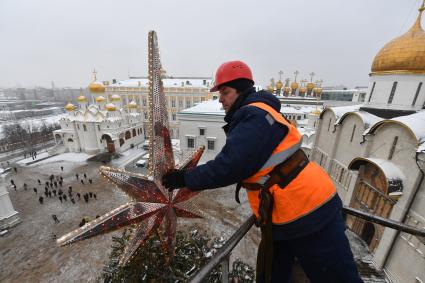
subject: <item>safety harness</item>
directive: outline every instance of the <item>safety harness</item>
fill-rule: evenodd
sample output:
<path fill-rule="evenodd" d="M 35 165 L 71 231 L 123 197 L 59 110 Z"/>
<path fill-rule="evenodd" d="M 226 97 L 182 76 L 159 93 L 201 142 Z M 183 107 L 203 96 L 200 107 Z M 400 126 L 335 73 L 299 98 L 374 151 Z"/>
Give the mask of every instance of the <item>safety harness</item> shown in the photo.
<path fill-rule="evenodd" d="M 260 183 L 245 183 L 247 182 L 238 183 L 235 192 L 235 200 L 240 204 L 239 193 L 241 186 L 248 190 L 259 191 L 259 197 L 260 203 L 258 211 L 259 216 L 256 220 L 256 226 L 261 228 L 261 241 L 259 245 L 257 257 L 257 266 L 256 270 L 257 280 L 262 276 L 266 282 L 271 282 L 272 269 L 273 251 L 272 224 L 272 214 L 274 199 L 269 189 L 274 185 L 278 185 L 283 190 L 291 181 L 295 179 L 302 170 L 307 166 L 309 162 L 308 158 L 302 150 L 298 149 L 289 157 L 283 162 L 274 167 L 274 169 Z"/>

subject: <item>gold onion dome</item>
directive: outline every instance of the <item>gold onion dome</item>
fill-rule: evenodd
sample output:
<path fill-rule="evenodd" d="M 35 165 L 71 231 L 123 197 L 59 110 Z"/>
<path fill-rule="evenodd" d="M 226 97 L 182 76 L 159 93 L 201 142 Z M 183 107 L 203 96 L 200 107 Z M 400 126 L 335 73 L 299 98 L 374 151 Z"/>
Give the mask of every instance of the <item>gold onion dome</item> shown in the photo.
<path fill-rule="evenodd" d="M 307 89 L 305 88 L 307 87 L 302 86 L 299 91 L 301 93 L 305 93 Z"/>
<path fill-rule="evenodd" d="M 274 92 L 274 87 L 271 85 L 270 84 L 267 88 L 268 91 L 270 92 Z"/>
<path fill-rule="evenodd" d="M 288 87 L 284 87 L 284 93 L 289 93 L 291 89 L 291 88 L 287 86 Z"/>
<path fill-rule="evenodd" d="M 105 91 L 105 87 L 101 82 L 97 81 L 93 81 L 93 82 L 89 84 L 88 88 L 91 93 L 104 93 Z"/>
<path fill-rule="evenodd" d="M 425 73 L 425 33 L 421 25 L 421 19 L 422 13 L 425 8 L 422 6 L 419 10 L 419 14 L 416 21 L 409 31 L 386 44 L 378 53 L 375 57 L 371 68 L 372 74 L 408 73 Z"/>
<path fill-rule="evenodd" d="M 99 96 L 95 98 L 95 101 L 98 103 L 105 101 L 107 99 L 103 96 Z"/>
<path fill-rule="evenodd" d="M 119 95 L 115 94 L 111 96 L 111 100 L 114 101 L 120 101 L 121 99 L 121 97 Z"/>
<path fill-rule="evenodd" d="M 316 90 L 314 92 L 319 95 L 322 93 L 322 88 L 318 87 L 314 89 Z"/>
<path fill-rule="evenodd" d="M 290 86 L 292 90 L 294 90 L 298 89 L 299 85 L 298 83 L 294 81 L 295 82 L 292 82 Z"/>
<path fill-rule="evenodd" d="M 310 112 L 310 114 L 312 114 L 318 116 L 321 114 L 321 111 L 317 109 Z"/>
<path fill-rule="evenodd" d="M 278 89 L 278 90 L 282 89 L 283 85 L 283 83 L 279 80 L 276 84 L 276 89 Z"/>
<path fill-rule="evenodd" d="M 87 102 L 87 98 L 83 95 L 80 95 L 77 99 L 78 102 Z"/>
<path fill-rule="evenodd" d="M 131 101 L 127 106 L 129 108 L 137 108 L 137 105 L 135 101 Z"/>
<path fill-rule="evenodd" d="M 107 111 L 114 111 L 116 110 L 116 106 L 112 103 L 108 103 L 105 107 Z"/>
<path fill-rule="evenodd" d="M 72 111 L 76 108 L 75 107 L 72 103 L 67 103 L 69 104 L 66 104 L 64 108 L 68 111 Z"/>
<path fill-rule="evenodd" d="M 308 84 L 307 82 L 307 90 L 310 91 L 314 89 L 315 88 L 315 84 L 313 82 L 309 82 Z"/>

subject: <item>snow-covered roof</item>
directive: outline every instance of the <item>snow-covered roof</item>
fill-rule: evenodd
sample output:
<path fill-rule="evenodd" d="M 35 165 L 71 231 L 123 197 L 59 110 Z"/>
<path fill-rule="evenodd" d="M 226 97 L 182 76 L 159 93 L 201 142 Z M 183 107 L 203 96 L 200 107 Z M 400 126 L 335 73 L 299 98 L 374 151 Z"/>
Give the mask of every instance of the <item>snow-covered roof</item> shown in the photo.
<path fill-rule="evenodd" d="M 286 105 L 284 106 L 282 105 L 280 112 L 283 114 L 308 114 L 315 110 L 316 108 L 316 106 L 291 106 Z"/>
<path fill-rule="evenodd" d="M 366 129 L 370 127 L 376 123 L 382 120 L 384 120 L 383 119 L 379 117 L 369 113 L 365 111 L 358 111 L 357 113 L 359 114 L 363 121 Z"/>
<path fill-rule="evenodd" d="M 324 112 L 329 109 L 330 110 L 334 113 L 337 121 L 345 114 L 349 112 L 355 112 L 360 110 L 361 105 L 350 105 L 348 106 L 330 107 L 326 107 L 322 114 L 322 116 Z"/>
<path fill-rule="evenodd" d="M 280 112 L 283 114 L 305 114 L 306 112 L 301 110 L 300 108 L 297 108 L 289 106 L 284 106 L 283 108 L 282 106 Z"/>
<path fill-rule="evenodd" d="M 376 122 L 372 127 L 365 131 L 364 135 L 369 134 L 373 134 L 375 130 L 379 128 L 383 124 L 392 122 L 401 124 L 408 128 L 411 132 L 416 138 L 418 142 L 418 147 L 417 152 L 425 152 L 425 109 L 409 115 L 397 117 L 390 119 L 381 119 L 381 121 Z"/>
<path fill-rule="evenodd" d="M 198 104 L 193 107 L 182 110 L 180 113 L 185 114 L 194 114 L 192 113 L 199 114 L 220 115 L 224 116 L 225 112 L 221 104 L 217 99 L 213 100 L 209 100 L 202 102 Z"/>
<path fill-rule="evenodd" d="M 423 110 L 416 113 L 410 115 L 393 118 L 392 120 L 400 122 L 410 128 L 410 129 L 416 137 L 419 143 L 418 152 L 424 152 L 425 150 L 425 110 Z"/>
<path fill-rule="evenodd" d="M 212 79 L 187 78 L 167 78 L 162 80 L 164 87 L 189 87 L 206 88 L 210 88 L 212 84 Z M 110 85 L 109 87 L 149 87 L 149 80 L 146 78 L 134 79 L 133 77 L 132 79 L 122 80 Z M 205 84 L 203 83 L 205 79 Z"/>
<path fill-rule="evenodd" d="M 393 163 L 388 160 L 375 158 L 364 158 L 379 166 L 382 170 L 387 178 L 387 179 L 392 180 L 399 179 L 404 180 L 405 176 L 401 170 Z"/>
<path fill-rule="evenodd" d="M 39 128 L 44 124 L 46 124 L 46 126 L 59 123 L 60 119 L 67 116 L 67 114 L 60 114 L 56 115 L 52 115 L 39 117 L 35 118 L 31 118 L 21 119 L 16 122 L 21 125 L 24 129 L 30 129 L 30 131 L 34 131 L 34 130 Z M 14 122 L 9 123 L 5 122 L 4 124 L 0 125 L 0 138 L 4 138 L 3 127 L 8 124 L 13 124 Z"/>
<path fill-rule="evenodd" d="M 379 117 L 362 110 L 360 110 L 361 105 L 349 105 L 349 106 L 327 107 L 325 109 L 320 115 L 321 118 L 323 114 L 326 110 L 329 110 L 333 112 L 336 118 L 335 125 L 341 124 L 346 117 L 350 114 L 352 113 L 358 115 L 362 120 L 364 124 L 364 128 L 365 130 L 363 134 L 363 135 L 367 134 L 368 130 L 374 125 L 379 122 L 383 120 L 383 119 Z"/>
<path fill-rule="evenodd" d="M 357 111 L 350 111 L 345 113 L 338 119 L 337 119 L 335 124 L 341 124 L 346 117 L 351 114 L 355 114 L 359 116 L 362 120 L 364 124 L 364 128 L 367 129 L 369 128 L 376 123 L 384 119 L 369 113 L 365 111 L 359 110 L 355 110 Z"/>
<path fill-rule="evenodd" d="M 371 158 L 357 157 L 352 160 L 349 165 L 348 168 L 352 170 L 359 170 L 360 166 L 367 163 L 371 163 L 381 169 L 387 180 L 387 193 L 401 192 L 403 189 L 403 183 L 406 177 L 400 168 L 389 160 L 382 159 L 376 158 Z"/>
<path fill-rule="evenodd" d="M 191 113 L 202 114 L 206 114 L 225 115 L 224 109 L 223 109 L 221 104 L 218 99 L 210 100 L 202 102 L 193 107 L 182 110 L 180 113 L 184 114 Z M 307 114 L 314 110 L 316 107 L 302 106 L 283 106 L 280 112 L 283 114 Z"/>
<path fill-rule="evenodd" d="M 316 131 L 314 129 L 306 128 L 297 127 L 297 129 L 301 135 L 304 135 L 308 137 L 309 138 L 314 134 L 315 134 Z"/>

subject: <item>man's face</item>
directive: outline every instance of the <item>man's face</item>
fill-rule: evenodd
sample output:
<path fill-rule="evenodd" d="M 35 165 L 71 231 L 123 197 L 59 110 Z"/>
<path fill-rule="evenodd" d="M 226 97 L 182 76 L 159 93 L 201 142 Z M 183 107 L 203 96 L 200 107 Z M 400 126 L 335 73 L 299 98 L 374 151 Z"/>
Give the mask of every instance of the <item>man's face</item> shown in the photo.
<path fill-rule="evenodd" d="M 239 94 L 236 89 L 226 86 L 224 86 L 219 88 L 219 92 L 220 96 L 219 97 L 219 101 L 222 105 L 224 110 L 226 114 L 230 108 L 234 103 L 238 97 Z"/>

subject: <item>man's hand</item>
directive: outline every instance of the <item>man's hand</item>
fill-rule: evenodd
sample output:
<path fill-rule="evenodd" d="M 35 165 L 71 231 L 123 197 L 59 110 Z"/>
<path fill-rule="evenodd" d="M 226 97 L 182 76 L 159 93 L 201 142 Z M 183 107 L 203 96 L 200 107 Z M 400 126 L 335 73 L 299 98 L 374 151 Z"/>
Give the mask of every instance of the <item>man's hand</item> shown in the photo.
<path fill-rule="evenodd" d="M 185 170 L 179 170 L 173 169 L 165 174 L 162 178 L 162 182 L 163 186 L 169 190 L 171 192 L 172 190 L 184 187 L 186 186 L 184 177 L 185 173 Z"/>

